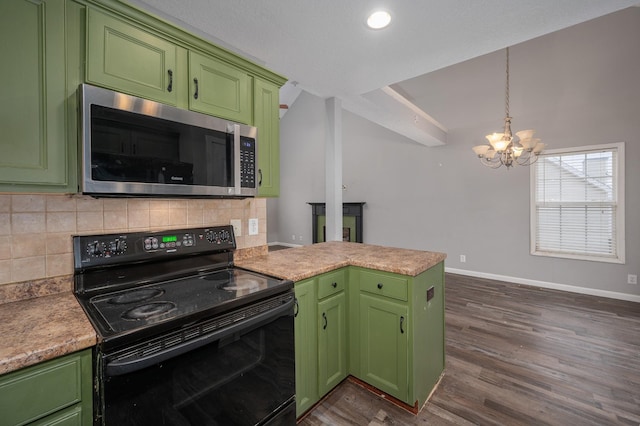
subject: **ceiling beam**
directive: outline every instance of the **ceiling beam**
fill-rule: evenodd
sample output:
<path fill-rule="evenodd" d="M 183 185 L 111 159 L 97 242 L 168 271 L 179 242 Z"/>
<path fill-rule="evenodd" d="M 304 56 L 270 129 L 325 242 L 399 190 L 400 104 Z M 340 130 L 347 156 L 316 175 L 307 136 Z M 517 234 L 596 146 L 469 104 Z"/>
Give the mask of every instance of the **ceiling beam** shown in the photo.
<path fill-rule="evenodd" d="M 444 145 L 447 141 L 447 129 L 432 117 L 389 86 L 384 87 L 358 96 L 351 96 L 343 99 L 343 108 L 351 112 L 416 142 L 429 147 Z"/>

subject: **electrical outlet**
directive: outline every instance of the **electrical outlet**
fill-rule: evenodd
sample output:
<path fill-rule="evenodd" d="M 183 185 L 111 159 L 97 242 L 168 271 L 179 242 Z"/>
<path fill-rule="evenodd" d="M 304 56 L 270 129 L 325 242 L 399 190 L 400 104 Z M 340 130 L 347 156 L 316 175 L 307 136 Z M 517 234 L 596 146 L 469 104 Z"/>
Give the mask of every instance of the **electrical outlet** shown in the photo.
<path fill-rule="evenodd" d="M 291 237 L 292 241 L 295 241 L 296 239 L 295 233 L 294 235 L 293 233 Z"/>
<path fill-rule="evenodd" d="M 466 255 L 460 255 L 460 261 L 461 263 L 465 263 L 466 261 Z"/>
<path fill-rule="evenodd" d="M 241 220 L 237 219 L 234 219 L 230 220 L 230 223 L 233 227 L 235 236 L 238 237 L 242 235 L 242 231 Z"/>
<path fill-rule="evenodd" d="M 637 284 L 637 275 L 635 274 L 628 274 L 628 284 Z"/>
<path fill-rule="evenodd" d="M 251 235 L 258 235 L 258 219 L 256 218 L 250 218 L 248 222 L 248 234 Z"/>

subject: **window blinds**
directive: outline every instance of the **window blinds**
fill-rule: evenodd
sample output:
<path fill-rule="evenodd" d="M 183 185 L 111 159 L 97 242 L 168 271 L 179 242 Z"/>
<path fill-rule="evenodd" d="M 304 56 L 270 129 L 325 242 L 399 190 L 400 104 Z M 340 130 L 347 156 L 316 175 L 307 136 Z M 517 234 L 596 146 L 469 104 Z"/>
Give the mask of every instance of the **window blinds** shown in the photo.
<path fill-rule="evenodd" d="M 593 151 L 575 151 L 566 153 L 541 155 L 535 166 L 534 211 L 536 228 L 533 232 L 536 252 L 559 253 L 612 258 L 617 258 L 617 215 L 618 204 L 617 195 L 618 151 L 616 147 Z"/>

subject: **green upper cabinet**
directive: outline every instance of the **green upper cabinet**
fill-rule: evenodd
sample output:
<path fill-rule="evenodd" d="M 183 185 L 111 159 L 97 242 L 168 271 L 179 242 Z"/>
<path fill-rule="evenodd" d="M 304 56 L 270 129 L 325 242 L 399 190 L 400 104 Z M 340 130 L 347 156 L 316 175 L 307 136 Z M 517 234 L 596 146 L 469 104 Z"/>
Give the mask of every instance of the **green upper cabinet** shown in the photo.
<path fill-rule="evenodd" d="M 247 124 L 251 123 L 252 119 L 251 102 L 251 79 L 247 73 L 213 58 L 189 51 L 189 109 Z"/>
<path fill-rule="evenodd" d="M 258 184 L 258 195 L 264 197 L 279 197 L 280 180 L 279 182 L 280 146 L 279 117 L 279 86 L 259 79 L 254 79 L 254 124 L 258 129 Z"/>
<path fill-rule="evenodd" d="M 0 162 L 0 191 L 68 191 L 69 184 L 68 165 L 68 148 L 65 127 L 66 119 L 65 84 L 65 0 L 40 1 L 36 0 L 13 0 L 0 2 L 0 50 L 3 64 L 0 68 L 0 80 L 4 84 L 0 93 L 0 151 L 2 155 Z"/>
<path fill-rule="evenodd" d="M 87 82 L 175 106 L 179 106 L 179 96 L 187 78 L 185 58 L 186 50 L 169 41 L 135 25 L 95 8 L 88 9 L 87 67 Z"/>

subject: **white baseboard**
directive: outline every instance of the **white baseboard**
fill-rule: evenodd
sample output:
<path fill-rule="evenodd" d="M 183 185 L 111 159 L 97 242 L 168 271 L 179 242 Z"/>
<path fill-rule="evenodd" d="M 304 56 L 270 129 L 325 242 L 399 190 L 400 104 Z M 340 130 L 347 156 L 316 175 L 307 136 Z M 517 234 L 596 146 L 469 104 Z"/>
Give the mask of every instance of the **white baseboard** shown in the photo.
<path fill-rule="evenodd" d="M 496 280 L 531 286 L 539 287 L 558 290 L 582 294 L 623 300 L 640 303 L 640 296 L 629 294 L 609 291 L 556 283 L 527 279 L 473 271 L 445 267 L 445 271 L 449 273 Z"/>

